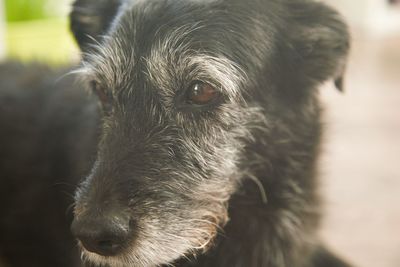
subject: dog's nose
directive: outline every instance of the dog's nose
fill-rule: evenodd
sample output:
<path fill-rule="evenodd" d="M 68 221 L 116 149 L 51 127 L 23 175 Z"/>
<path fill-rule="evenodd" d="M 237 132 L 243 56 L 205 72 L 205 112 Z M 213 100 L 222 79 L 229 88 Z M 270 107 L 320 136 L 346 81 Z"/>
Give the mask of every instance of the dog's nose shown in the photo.
<path fill-rule="evenodd" d="M 121 220 L 117 218 L 107 219 L 96 219 L 90 218 L 88 219 L 74 219 L 71 226 L 71 230 L 74 236 L 79 240 L 86 250 L 104 256 L 112 256 L 117 254 L 123 250 L 127 246 L 130 239 L 130 232 L 129 222 L 125 223 L 121 222 Z"/>

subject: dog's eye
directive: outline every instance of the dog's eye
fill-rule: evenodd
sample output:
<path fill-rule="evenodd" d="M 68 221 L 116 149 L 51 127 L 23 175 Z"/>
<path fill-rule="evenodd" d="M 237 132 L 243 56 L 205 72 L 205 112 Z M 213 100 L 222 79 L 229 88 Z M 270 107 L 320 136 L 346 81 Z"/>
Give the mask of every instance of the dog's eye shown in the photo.
<path fill-rule="evenodd" d="M 95 80 L 93 80 L 90 82 L 90 86 L 93 91 L 98 97 L 102 104 L 105 108 L 109 106 L 110 104 L 111 98 L 111 94 Z"/>
<path fill-rule="evenodd" d="M 209 84 L 199 81 L 197 81 L 192 84 L 189 88 L 189 89 L 187 93 L 187 99 L 190 104 L 203 105 L 207 104 L 217 99 L 219 95 L 218 91 L 212 86 Z"/>

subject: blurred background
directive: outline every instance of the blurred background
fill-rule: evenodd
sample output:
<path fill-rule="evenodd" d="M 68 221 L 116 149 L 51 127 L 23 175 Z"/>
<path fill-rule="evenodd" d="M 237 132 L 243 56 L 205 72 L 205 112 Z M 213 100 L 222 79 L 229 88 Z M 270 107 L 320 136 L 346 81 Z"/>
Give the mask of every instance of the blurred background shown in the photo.
<path fill-rule="evenodd" d="M 53 64 L 63 64 L 77 60 L 77 49 L 70 33 L 67 16 L 69 11 L 72 0 L 0 0 L 0 58 L 12 58 L 24 61 L 44 61 Z"/>
<path fill-rule="evenodd" d="M 353 37 L 352 50 L 349 61 L 344 94 L 339 94 L 329 83 L 321 91 L 325 109 L 325 137 L 321 162 L 322 187 L 326 211 L 322 231 L 322 235 L 329 245 L 359 267 L 400 267 L 400 261 L 400 4 L 398 0 L 327 0 L 329 4 L 338 8 L 345 17 L 350 25 Z"/>
<path fill-rule="evenodd" d="M 347 70 L 345 93 L 341 95 L 329 82 L 321 90 L 321 96 L 325 109 L 324 119 L 326 131 L 321 160 L 321 189 L 325 202 L 325 214 L 321 234 L 328 245 L 339 254 L 343 255 L 357 267 L 400 267 L 400 4 L 398 0 L 327 0 L 325 1 L 340 10 L 350 25 L 353 37 L 352 50 Z M 55 65 L 71 63 L 78 60 L 77 49 L 69 32 L 67 16 L 71 0 L 0 0 L 0 59 L 13 58 L 25 61 L 42 61 Z"/>

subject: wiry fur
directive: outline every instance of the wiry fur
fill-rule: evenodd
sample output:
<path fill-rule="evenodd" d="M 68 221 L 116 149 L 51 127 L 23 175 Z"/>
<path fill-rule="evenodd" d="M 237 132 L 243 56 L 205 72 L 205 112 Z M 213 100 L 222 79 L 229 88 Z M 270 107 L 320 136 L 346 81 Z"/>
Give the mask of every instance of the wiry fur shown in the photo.
<path fill-rule="evenodd" d="M 316 87 L 328 79 L 341 79 L 348 50 L 348 32 L 339 15 L 323 4 L 305 0 L 227 0 L 205 1 L 155 0 L 141 1 L 77 0 L 71 14 L 72 28 L 83 51 L 83 62 L 79 74 L 89 82 L 95 80 L 110 98 L 101 115 L 101 130 L 95 163 L 76 193 L 74 224 L 89 220 L 94 227 L 103 220 L 122 220 L 113 223 L 133 232 L 129 244 L 116 256 L 102 256 L 88 251 L 82 246 L 84 260 L 99 266 L 123 267 L 127 266 L 148 267 L 167 265 L 180 266 L 253 267 L 322 267 L 328 264 L 338 267 L 347 266 L 321 247 L 316 234 L 319 220 L 319 202 L 316 190 L 316 161 L 321 130 L 320 115 Z M 215 105 L 204 107 L 189 105 L 182 100 L 186 89 L 196 79 L 208 83 L 220 92 L 222 99 Z"/>
<path fill-rule="evenodd" d="M 169 263 L 192 254 L 197 256 L 194 266 L 307 266 L 318 243 L 314 233 L 318 223 L 318 201 L 315 193 L 314 166 L 319 136 L 319 110 L 314 87 L 329 77 L 340 77 L 347 48 L 346 31 L 337 14 L 321 4 L 308 1 L 207 1 L 133 1 L 122 3 L 108 31 L 99 32 L 92 37 L 98 40 L 85 56 L 84 67 L 91 77 L 112 93 L 113 109 L 104 117 L 104 129 L 97 162 L 90 176 L 83 184 L 77 194 L 77 210 L 84 204 L 90 210 L 75 214 L 78 220 L 102 202 L 91 203 L 94 198 L 104 198 L 103 188 L 113 188 L 112 196 L 122 200 L 112 204 L 110 209 L 119 210 L 137 222 L 137 236 L 125 253 L 110 259 L 88 253 L 88 259 L 117 266 L 156 266 Z M 180 106 L 176 97 L 195 80 L 204 81 L 219 89 L 224 96 L 224 102 L 212 109 L 200 110 Z M 230 220 L 221 239 L 217 238 L 218 227 L 224 227 L 229 216 Z M 199 256 L 198 251 L 209 247 L 211 251 Z M 217 239 L 215 247 L 207 245 Z M 131 188 L 122 192 L 120 186 Z"/>

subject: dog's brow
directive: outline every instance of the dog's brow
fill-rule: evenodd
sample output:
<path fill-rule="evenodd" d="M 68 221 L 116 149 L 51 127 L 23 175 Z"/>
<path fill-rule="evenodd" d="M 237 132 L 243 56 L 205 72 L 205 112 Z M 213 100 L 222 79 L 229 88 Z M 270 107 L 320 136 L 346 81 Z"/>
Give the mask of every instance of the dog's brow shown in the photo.
<path fill-rule="evenodd" d="M 229 95 L 233 97 L 241 96 L 239 92 L 241 85 L 245 82 L 246 76 L 244 71 L 236 64 L 230 60 L 224 57 L 211 56 L 203 54 L 199 54 L 199 55 L 191 57 L 187 59 L 190 63 L 187 65 L 197 66 L 198 70 L 198 75 L 203 75 L 212 79 L 214 79 L 221 85 L 221 89 L 225 91 Z"/>
<path fill-rule="evenodd" d="M 120 38 L 115 38 L 108 36 L 104 36 L 103 43 L 99 44 L 93 45 L 92 52 L 85 54 L 83 62 L 84 69 L 93 76 L 104 82 L 107 87 L 111 89 L 119 87 L 130 82 L 132 74 L 135 68 L 135 61 L 136 57 L 134 45 L 129 43 L 131 41 Z"/>
<path fill-rule="evenodd" d="M 163 45 L 154 48 L 149 57 L 145 60 L 149 78 L 157 87 L 161 88 L 165 87 L 165 82 L 178 77 L 183 80 L 204 80 L 214 84 L 228 96 L 238 100 L 241 96 L 240 90 L 246 82 L 247 78 L 246 74 L 242 68 L 237 64 L 223 56 L 215 56 L 207 54 L 204 51 L 200 52 L 188 49 L 179 53 L 171 52 Z"/>

